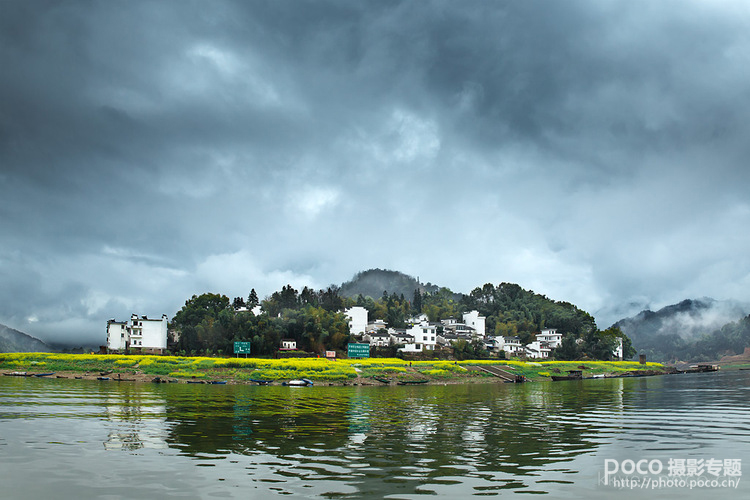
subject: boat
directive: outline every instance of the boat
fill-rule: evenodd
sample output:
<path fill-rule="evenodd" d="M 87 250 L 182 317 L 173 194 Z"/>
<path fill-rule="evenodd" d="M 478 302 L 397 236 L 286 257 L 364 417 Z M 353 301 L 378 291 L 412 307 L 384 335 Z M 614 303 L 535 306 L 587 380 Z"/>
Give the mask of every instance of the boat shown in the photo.
<path fill-rule="evenodd" d="M 21 372 L 15 371 L 17 372 L 4 373 L 5 376 L 24 376 L 22 377 L 30 376 L 26 373 L 28 372 Z"/>
<path fill-rule="evenodd" d="M 282 385 L 287 386 L 313 386 L 313 382 L 311 380 L 302 378 L 304 379 L 295 380 L 291 380 L 287 382 L 283 382 Z"/>
<path fill-rule="evenodd" d="M 217 385 L 226 385 L 227 383 L 227 381 L 209 381 L 208 384 Z"/>
<path fill-rule="evenodd" d="M 55 372 L 48 372 L 50 373 L 45 373 L 33 374 L 33 376 L 38 377 L 43 377 L 50 376 L 55 374 Z"/>
<path fill-rule="evenodd" d="M 205 381 L 201 380 L 188 380 L 187 383 L 190 384 L 205 384 Z"/>
<path fill-rule="evenodd" d="M 259 385 L 270 385 L 272 381 L 271 380 L 253 379 L 248 379 L 249 382 L 258 384 Z"/>
<path fill-rule="evenodd" d="M 97 380 L 102 381 L 109 381 L 110 379 L 110 377 L 104 377 L 101 376 L 97 377 Z"/>
<path fill-rule="evenodd" d="M 582 370 L 568 370 L 568 375 L 552 375 L 551 377 L 553 381 L 574 380 L 582 380 L 583 378 L 582 374 Z"/>
<path fill-rule="evenodd" d="M 373 379 L 380 382 L 384 384 L 390 384 L 390 379 L 386 378 L 378 377 L 373 377 Z"/>
<path fill-rule="evenodd" d="M 427 383 L 429 380 L 427 379 L 423 379 L 425 380 L 418 380 L 402 381 L 398 381 L 397 384 L 400 385 L 415 385 Z"/>

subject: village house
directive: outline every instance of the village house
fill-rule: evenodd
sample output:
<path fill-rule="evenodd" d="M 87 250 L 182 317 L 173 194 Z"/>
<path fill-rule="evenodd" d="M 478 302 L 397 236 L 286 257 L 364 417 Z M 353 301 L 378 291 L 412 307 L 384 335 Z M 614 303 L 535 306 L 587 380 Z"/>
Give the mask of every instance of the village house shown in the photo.
<path fill-rule="evenodd" d="M 386 347 L 390 344 L 392 340 L 392 336 L 388 332 L 380 330 L 373 332 L 366 333 L 363 338 L 364 341 L 369 343 L 371 347 Z"/>
<path fill-rule="evenodd" d="M 506 354 L 506 357 L 520 356 L 525 352 L 523 346 L 520 341 L 519 337 L 503 337 L 503 349 Z"/>
<path fill-rule="evenodd" d="M 536 334 L 536 340 L 541 343 L 546 344 L 551 349 L 553 349 L 560 346 L 562 342 L 562 333 L 558 333 L 556 329 L 551 329 L 550 328 L 541 330 L 541 332 Z"/>
<path fill-rule="evenodd" d="M 281 346 L 280 350 L 295 350 L 297 349 L 297 345 L 296 340 L 286 338 L 288 339 L 282 339 L 281 342 Z"/>
<path fill-rule="evenodd" d="M 525 346 L 525 354 L 527 358 L 536 359 L 544 359 L 549 358 L 550 353 L 551 349 L 548 344 L 536 340 L 536 341 L 530 343 Z"/>
<path fill-rule="evenodd" d="M 399 349 L 399 351 L 408 352 L 420 352 L 423 350 L 434 350 L 437 344 L 437 330 L 438 324 L 423 322 L 421 324 L 412 326 L 412 327 L 406 330 L 406 333 L 414 338 L 414 344 L 406 344 L 404 348 Z"/>
<path fill-rule="evenodd" d="M 381 319 L 377 319 L 373 321 L 366 324 L 365 333 L 376 332 L 382 329 L 387 331 L 387 323 Z"/>
<path fill-rule="evenodd" d="M 479 338 L 483 338 L 486 334 L 485 327 L 485 322 L 486 318 L 483 316 L 481 316 L 477 310 L 473 310 L 463 314 L 463 321 L 466 325 L 474 330 Z"/>
<path fill-rule="evenodd" d="M 151 354 L 161 354 L 167 349 L 167 329 L 168 319 L 165 314 L 159 319 L 151 319 L 144 315 L 140 317 L 136 314 L 132 314 L 129 322 L 119 322 L 114 319 L 107 321 L 107 352 L 119 352 L 132 351 Z"/>
<path fill-rule="evenodd" d="M 359 306 L 355 306 L 345 310 L 344 313 L 349 319 L 349 325 L 350 333 L 356 335 L 364 335 L 368 324 L 368 312 L 366 308 Z"/>

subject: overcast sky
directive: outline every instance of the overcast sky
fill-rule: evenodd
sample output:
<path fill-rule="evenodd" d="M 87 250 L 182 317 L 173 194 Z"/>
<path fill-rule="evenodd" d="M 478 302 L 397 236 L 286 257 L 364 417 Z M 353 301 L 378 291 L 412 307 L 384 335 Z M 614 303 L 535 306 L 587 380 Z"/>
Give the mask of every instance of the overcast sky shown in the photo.
<path fill-rule="evenodd" d="M 0 322 L 48 341 L 105 341 L 107 318 L 127 319 L 131 313 L 173 316 L 191 295 L 209 292 L 246 297 L 252 287 L 263 297 L 287 284 L 319 288 L 350 279 L 356 272 L 375 267 L 398 270 L 462 293 L 486 283 L 513 282 L 557 300 L 567 300 L 594 314 L 601 328 L 648 305 L 655 308 L 695 296 L 750 301 L 750 5 L 744 1 L 351 1 L 4 1 L 0 2 Z"/>

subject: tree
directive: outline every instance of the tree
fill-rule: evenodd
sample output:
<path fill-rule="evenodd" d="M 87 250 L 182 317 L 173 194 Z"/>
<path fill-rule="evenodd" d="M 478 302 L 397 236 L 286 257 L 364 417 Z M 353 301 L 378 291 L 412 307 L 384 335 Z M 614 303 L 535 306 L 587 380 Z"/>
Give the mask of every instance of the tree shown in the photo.
<path fill-rule="evenodd" d="M 576 338 L 573 334 L 564 336 L 560 345 L 556 348 L 555 348 L 551 354 L 556 360 L 578 360 L 581 356 L 581 350 L 579 346 L 576 342 Z"/>
<path fill-rule="evenodd" d="M 257 294 L 254 288 L 250 291 L 247 301 L 247 305 L 248 309 L 252 309 L 258 305 L 260 304 Z"/>
<path fill-rule="evenodd" d="M 233 309 L 237 310 L 246 306 L 246 304 L 243 298 L 241 297 L 235 297 L 232 303 Z"/>
<path fill-rule="evenodd" d="M 414 290 L 414 294 L 412 304 L 412 311 L 416 314 L 420 314 L 422 311 L 422 294 L 418 288 Z"/>

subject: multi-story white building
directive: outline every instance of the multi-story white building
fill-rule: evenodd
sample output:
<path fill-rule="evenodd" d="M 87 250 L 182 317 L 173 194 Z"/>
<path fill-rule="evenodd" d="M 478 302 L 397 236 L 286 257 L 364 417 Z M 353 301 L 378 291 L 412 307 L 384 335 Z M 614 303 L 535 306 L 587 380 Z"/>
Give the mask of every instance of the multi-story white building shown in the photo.
<path fill-rule="evenodd" d="M 523 347 L 518 337 L 504 337 L 503 349 L 507 356 L 517 356 L 522 354 L 525 352 Z"/>
<path fill-rule="evenodd" d="M 345 310 L 345 314 L 349 319 L 350 334 L 360 335 L 364 335 L 368 322 L 368 312 L 366 308 L 360 306 L 356 306 Z"/>
<path fill-rule="evenodd" d="M 548 329 L 550 328 L 541 330 L 541 332 L 536 334 L 536 339 L 541 343 L 547 344 L 550 349 L 553 349 L 560 346 L 562 341 L 562 334 L 558 333 L 556 329 Z"/>
<path fill-rule="evenodd" d="M 437 343 L 437 325 L 426 322 L 422 322 L 421 324 L 412 326 L 411 328 L 406 330 L 405 333 L 414 337 L 414 343 L 419 350 L 423 349 L 426 350 L 434 350 Z"/>
<path fill-rule="evenodd" d="M 107 322 L 107 348 L 111 351 L 124 351 L 128 348 L 130 340 L 128 322 L 119 322 L 112 319 Z"/>
<path fill-rule="evenodd" d="M 486 334 L 485 327 L 485 322 L 486 318 L 483 316 L 481 316 L 477 310 L 474 310 L 463 314 L 463 321 L 467 326 L 471 327 L 475 330 L 476 334 L 479 338 L 483 338 Z"/>
<path fill-rule="evenodd" d="M 165 314 L 159 319 L 151 319 L 146 316 L 140 317 L 133 313 L 129 323 L 118 322 L 113 319 L 107 322 L 107 347 L 109 351 L 121 351 L 130 350 L 147 353 L 160 354 L 167 348 L 167 327 L 168 319 Z"/>
<path fill-rule="evenodd" d="M 528 358 L 537 359 L 544 359 L 549 357 L 551 350 L 548 345 L 537 340 L 525 346 L 525 353 Z"/>

